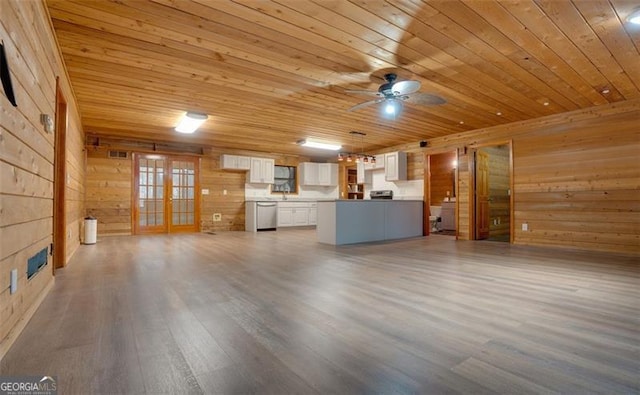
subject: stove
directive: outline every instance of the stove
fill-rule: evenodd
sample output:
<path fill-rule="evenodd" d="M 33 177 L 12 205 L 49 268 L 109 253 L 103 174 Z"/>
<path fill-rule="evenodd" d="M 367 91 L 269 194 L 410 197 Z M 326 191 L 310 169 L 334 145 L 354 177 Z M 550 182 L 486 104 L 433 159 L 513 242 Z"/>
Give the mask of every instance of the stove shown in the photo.
<path fill-rule="evenodd" d="M 378 191 L 372 190 L 374 191 L 370 191 L 370 198 L 373 199 L 393 199 L 393 191 L 391 190 L 376 190 Z"/>

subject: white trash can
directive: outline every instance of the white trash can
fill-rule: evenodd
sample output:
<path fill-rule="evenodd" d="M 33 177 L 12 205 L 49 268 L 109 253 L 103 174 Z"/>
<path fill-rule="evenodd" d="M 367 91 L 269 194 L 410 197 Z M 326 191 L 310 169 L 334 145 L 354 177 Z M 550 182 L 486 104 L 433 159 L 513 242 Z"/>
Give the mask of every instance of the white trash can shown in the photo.
<path fill-rule="evenodd" d="M 84 240 L 83 244 L 95 244 L 97 239 L 97 219 L 92 217 L 86 217 L 84 220 Z"/>

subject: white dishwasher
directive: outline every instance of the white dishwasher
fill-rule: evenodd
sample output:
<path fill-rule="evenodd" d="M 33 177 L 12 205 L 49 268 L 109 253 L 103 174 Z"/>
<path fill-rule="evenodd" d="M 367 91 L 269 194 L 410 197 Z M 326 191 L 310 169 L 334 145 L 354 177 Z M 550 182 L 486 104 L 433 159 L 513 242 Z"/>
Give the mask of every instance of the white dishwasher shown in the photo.
<path fill-rule="evenodd" d="M 263 230 L 275 230 L 277 226 L 277 202 L 269 201 L 260 201 L 256 203 L 256 228 L 258 231 Z"/>

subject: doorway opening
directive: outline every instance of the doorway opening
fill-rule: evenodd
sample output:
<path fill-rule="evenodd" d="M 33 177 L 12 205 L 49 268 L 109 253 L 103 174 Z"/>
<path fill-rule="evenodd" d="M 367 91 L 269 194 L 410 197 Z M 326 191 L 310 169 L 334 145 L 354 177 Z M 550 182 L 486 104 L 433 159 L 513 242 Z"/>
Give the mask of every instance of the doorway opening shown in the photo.
<path fill-rule="evenodd" d="M 474 151 L 474 218 L 474 239 L 507 242 L 512 242 L 512 200 L 511 196 L 512 186 L 512 152 L 510 143 L 480 147 Z"/>
<path fill-rule="evenodd" d="M 428 155 L 426 159 L 427 165 L 427 179 L 425 183 L 427 190 L 425 193 L 427 204 L 427 218 L 425 218 L 426 229 L 425 234 L 435 234 L 451 236 L 457 236 L 457 151 L 452 151 L 436 154 Z"/>
<path fill-rule="evenodd" d="M 54 175 L 53 222 L 53 262 L 52 269 L 55 274 L 55 269 L 62 268 L 66 265 L 66 242 L 67 234 L 65 204 L 66 180 L 66 151 L 67 113 L 67 102 L 61 90 L 59 78 L 56 78 L 56 101 L 55 124 L 54 153 Z"/>
<path fill-rule="evenodd" d="M 193 232 L 199 231 L 200 212 L 199 179 L 199 171 L 200 163 L 199 158 L 179 156 L 148 154 L 134 154 L 133 217 L 133 224 L 134 234 Z"/>

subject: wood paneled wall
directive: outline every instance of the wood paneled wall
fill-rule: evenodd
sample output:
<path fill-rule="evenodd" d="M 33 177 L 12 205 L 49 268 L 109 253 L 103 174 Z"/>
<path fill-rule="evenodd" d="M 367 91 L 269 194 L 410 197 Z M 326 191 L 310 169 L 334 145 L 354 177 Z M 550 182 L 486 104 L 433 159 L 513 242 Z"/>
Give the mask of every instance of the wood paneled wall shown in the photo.
<path fill-rule="evenodd" d="M 68 81 L 44 4 L 39 1 L 0 1 L 0 37 L 3 41 L 11 71 L 13 86 L 18 106 L 13 107 L 0 89 L 0 285 L 0 359 L 4 355 L 53 284 L 52 257 L 48 255 L 48 264 L 38 273 L 27 281 L 27 260 L 42 249 L 48 249 L 53 240 L 53 183 L 54 135 L 46 132 L 40 122 L 40 114 L 55 115 L 56 77 L 60 76 L 60 86 L 68 105 L 68 120 L 66 144 L 66 226 L 67 230 L 65 258 L 67 262 L 79 245 L 80 230 L 84 213 L 84 137 L 74 96 Z M 18 291 L 12 295 L 7 287 L 12 269 L 18 270 Z"/>
<path fill-rule="evenodd" d="M 114 145 L 109 147 L 87 147 L 86 207 L 88 214 L 98 218 L 98 235 L 132 234 L 131 223 L 132 179 L 132 150 Z M 245 226 L 245 184 L 247 175 L 247 171 L 220 170 L 220 154 L 229 154 L 249 156 L 269 157 L 275 160 L 276 165 L 296 166 L 301 162 L 310 160 L 311 158 L 277 154 L 269 154 L 247 151 L 209 149 L 201 158 L 201 189 L 209 189 L 209 194 L 201 196 L 200 230 L 204 232 L 229 231 L 243 231 Z M 127 159 L 109 159 L 107 153 L 109 149 L 127 152 Z M 223 220 L 216 222 L 212 221 L 214 213 L 220 213 Z"/>
<path fill-rule="evenodd" d="M 274 159 L 276 165 L 289 166 L 296 166 L 301 162 L 310 161 L 310 157 L 286 155 L 274 153 L 269 154 L 249 151 L 236 151 L 212 149 L 202 158 L 201 173 L 201 187 L 209 190 L 209 195 L 202 195 L 201 220 L 201 230 L 205 232 L 228 231 L 243 231 L 245 227 L 245 184 L 247 175 L 247 171 L 220 170 L 220 154 L 233 154 L 247 156 L 269 157 Z M 222 221 L 213 222 L 213 213 L 222 213 Z"/>
<path fill-rule="evenodd" d="M 508 144 L 499 146 L 487 147 L 480 148 L 479 151 L 483 151 L 488 154 L 489 162 L 489 173 L 488 177 L 490 204 L 489 205 L 490 227 L 490 237 L 509 235 L 510 227 L 510 198 L 509 191 L 510 187 L 509 148 Z"/>
<path fill-rule="evenodd" d="M 87 147 L 86 190 L 85 204 L 87 214 L 97 218 L 97 230 L 99 235 L 128 235 L 132 233 L 131 225 L 132 203 L 132 156 L 130 151 L 121 151 L 127 153 L 127 158 L 108 158 L 109 149 L 99 149 L 92 147 Z"/>
<path fill-rule="evenodd" d="M 590 250 L 640 253 L 640 164 L 637 158 L 640 151 L 640 129 L 637 124 L 640 117 L 640 99 L 608 105 L 458 134 L 429 140 L 429 147 L 422 149 L 424 153 L 459 149 L 458 221 L 459 239 L 470 239 L 472 199 L 470 195 L 471 169 L 471 148 L 513 141 L 514 209 L 514 243 L 545 246 L 557 246 Z M 392 147 L 393 150 L 419 151 L 412 144 Z M 530 227 L 528 231 L 521 231 L 524 222 Z"/>

